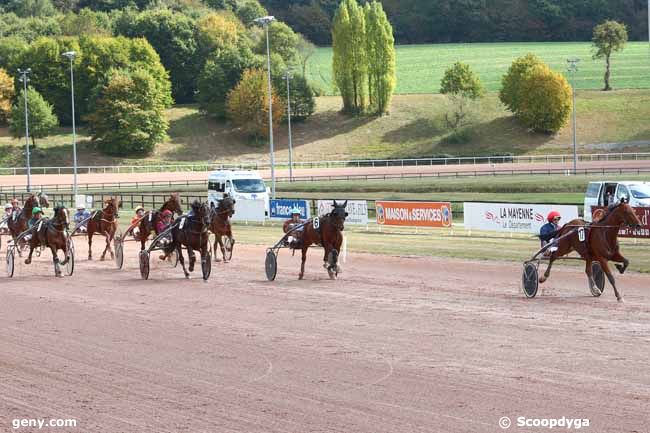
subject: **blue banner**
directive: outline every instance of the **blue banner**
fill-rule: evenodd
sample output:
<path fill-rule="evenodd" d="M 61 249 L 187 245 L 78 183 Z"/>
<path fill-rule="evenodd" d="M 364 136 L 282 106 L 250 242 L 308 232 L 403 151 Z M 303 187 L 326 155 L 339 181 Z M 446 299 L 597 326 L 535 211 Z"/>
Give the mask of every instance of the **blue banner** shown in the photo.
<path fill-rule="evenodd" d="M 309 218 L 309 209 L 308 200 L 277 199 L 270 201 L 270 218 L 291 219 L 291 212 L 294 207 L 298 207 L 301 211 L 301 219 L 305 219 Z"/>

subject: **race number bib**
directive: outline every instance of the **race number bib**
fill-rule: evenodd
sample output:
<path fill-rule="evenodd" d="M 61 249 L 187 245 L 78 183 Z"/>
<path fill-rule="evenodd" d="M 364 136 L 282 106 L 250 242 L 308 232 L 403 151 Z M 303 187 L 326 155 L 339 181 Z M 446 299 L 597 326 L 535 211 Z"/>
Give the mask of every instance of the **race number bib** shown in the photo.
<path fill-rule="evenodd" d="M 43 221 L 41 220 L 38 226 L 37 231 L 40 231 L 42 227 L 43 223 Z"/>
<path fill-rule="evenodd" d="M 183 229 L 186 219 L 187 218 L 183 217 L 180 222 L 179 228 L 182 229 Z"/>
<path fill-rule="evenodd" d="M 150 212 L 148 216 L 148 221 L 151 222 L 152 220 L 153 212 Z"/>
<path fill-rule="evenodd" d="M 586 238 L 585 233 L 585 229 L 582 227 L 578 229 L 578 237 L 580 242 L 584 242 Z"/>
<path fill-rule="evenodd" d="M 313 220 L 313 228 L 317 230 L 318 230 L 320 225 L 320 221 L 318 217 L 315 217 Z"/>

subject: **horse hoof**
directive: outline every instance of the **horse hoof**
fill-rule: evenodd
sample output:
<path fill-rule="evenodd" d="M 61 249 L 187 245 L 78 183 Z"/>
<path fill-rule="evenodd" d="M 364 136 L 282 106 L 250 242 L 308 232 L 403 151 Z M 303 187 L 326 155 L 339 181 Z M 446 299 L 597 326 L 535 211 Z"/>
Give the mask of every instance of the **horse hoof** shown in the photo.
<path fill-rule="evenodd" d="M 617 301 L 620 303 L 624 303 L 625 302 L 623 297 L 619 297 L 618 299 L 617 297 Z"/>
<path fill-rule="evenodd" d="M 539 283 L 543 283 L 545 282 L 547 278 L 545 276 L 541 276 L 539 279 Z"/>
<path fill-rule="evenodd" d="M 31 264 L 31 260 L 27 259 L 25 261 L 26 266 L 27 265 Z"/>
<path fill-rule="evenodd" d="M 105 257 L 103 255 L 100 259 L 100 261 L 105 261 Z"/>
<path fill-rule="evenodd" d="M 300 274 L 299 276 L 299 280 L 303 280 L 304 276 L 305 275 Z"/>
<path fill-rule="evenodd" d="M 188 279 L 190 279 L 190 275 L 189 274 L 185 274 L 185 278 Z"/>
<path fill-rule="evenodd" d="M 625 272 L 625 268 L 621 265 L 620 264 L 616 264 L 615 266 L 621 275 L 622 274 Z"/>

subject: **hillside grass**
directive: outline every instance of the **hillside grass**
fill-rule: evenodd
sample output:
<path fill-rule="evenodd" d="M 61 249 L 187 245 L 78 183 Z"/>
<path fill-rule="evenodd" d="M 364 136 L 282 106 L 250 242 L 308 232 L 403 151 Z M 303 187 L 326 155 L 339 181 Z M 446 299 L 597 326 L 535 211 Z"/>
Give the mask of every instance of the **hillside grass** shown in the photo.
<path fill-rule="evenodd" d="M 496 93 L 490 93 L 470 110 L 471 126 L 467 129 L 465 141 L 456 145 L 450 141 L 451 130 L 446 126 L 444 118 L 450 107 L 443 95 L 395 95 L 389 115 L 378 117 L 350 117 L 340 114 L 341 102 L 340 97 L 321 97 L 317 99 L 317 111 L 309 120 L 293 124 L 294 161 L 303 161 L 422 157 L 446 155 L 463 156 L 493 155 L 502 153 L 525 154 L 569 154 L 572 149 L 572 130 L 570 124 L 554 135 L 531 133 L 503 108 Z M 77 128 L 78 161 L 80 165 L 131 165 L 188 162 L 268 162 L 268 143 L 252 144 L 227 122 L 216 122 L 201 115 L 193 104 L 169 108 L 167 115 L 170 125 L 169 138 L 157 145 L 154 152 L 145 158 L 115 158 L 101 154 L 90 141 L 84 128 Z M 577 94 L 578 152 L 585 153 L 650 151 L 650 89 L 607 92 L 581 91 Z M 72 139 L 70 128 L 60 128 L 55 135 L 37 141 L 37 148 L 32 150 L 32 166 L 72 166 Z M 6 128 L 0 130 L 0 167 L 24 166 L 24 139 L 11 138 Z M 282 125 L 275 133 L 276 160 L 285 164 L 288 159 L 288 142 L 286 125 Z"/>
<path fill-rule="evenodd" d="M 566 75 L 567 59 L 576 57 L 581 59 L 575 81 L 577 89 L 602 89 L 604 85 L 604 59 L 596 60 L 592 58 L 594 51 L 590 42 L 575 42 L 559 43 L 482 43 L 460 44 L 403 45 L 396 47 L 397 69 L 397 81 L 396 94 L 438 93 L 444 70 L 458 60 L 468 64 L 480 77 L 488 91 L 499 91 L 501 79 L 514 59 L 531 52 L 541 58 L 553 69 Z M 629 42 L 623 51 L 612 56 L 612 72 L 611 85 L 617 89 L 629 89 L 650 88 L 650 49 L 647 42 Z M 318 48 L 308 65 L 308 78 L 317 84 L 328 95 L 336 94 L 332 80 L 332 51 L 330 47 Z"/>

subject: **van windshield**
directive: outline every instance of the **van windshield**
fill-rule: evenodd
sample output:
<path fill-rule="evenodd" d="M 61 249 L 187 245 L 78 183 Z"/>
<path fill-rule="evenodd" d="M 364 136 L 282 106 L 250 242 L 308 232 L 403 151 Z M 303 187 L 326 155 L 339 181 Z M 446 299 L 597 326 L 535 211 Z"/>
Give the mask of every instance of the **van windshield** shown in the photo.
<path fill-rule="evenodd" d="M 632 196 L 637 199 L 646 199 L 650 198 L 650 185 L 644 184 L 640 184 L 638 185 L 631 185 L 630 188 Z"/>
<path fill-rule="evenodd" d="M 258 179 L 236 179 L 232 181 L 235 191 L 242 193 L 262 193 L 266 192 L 265 185 L 262 180 Z"/>

